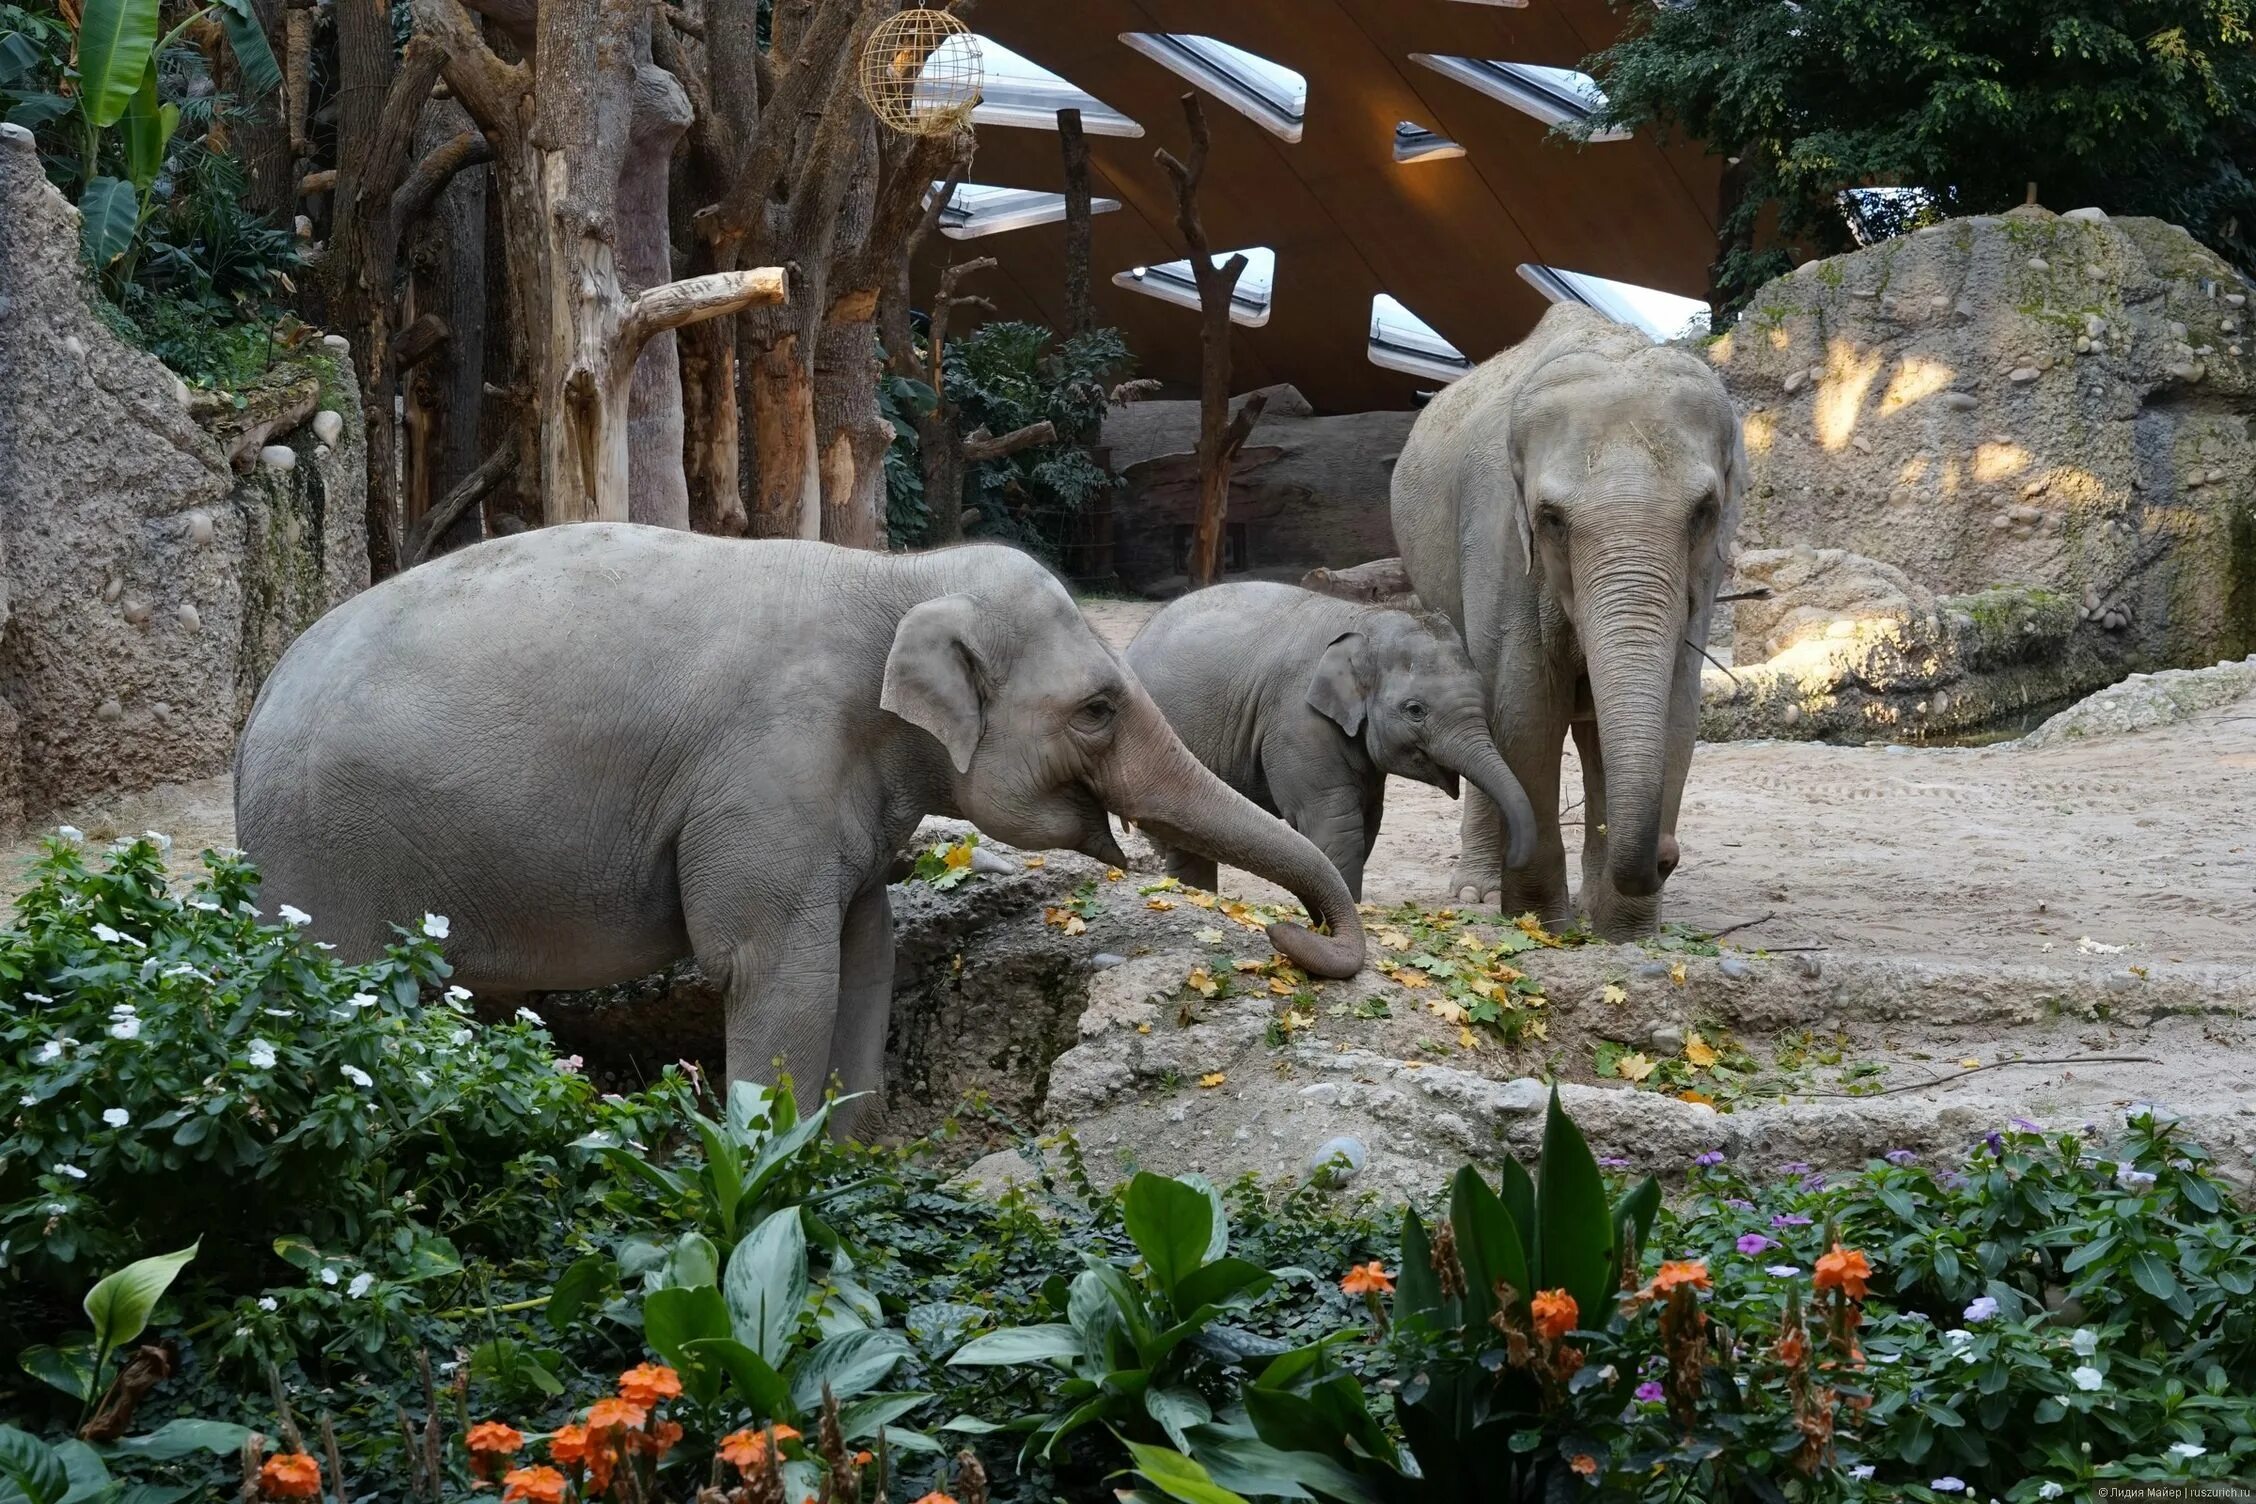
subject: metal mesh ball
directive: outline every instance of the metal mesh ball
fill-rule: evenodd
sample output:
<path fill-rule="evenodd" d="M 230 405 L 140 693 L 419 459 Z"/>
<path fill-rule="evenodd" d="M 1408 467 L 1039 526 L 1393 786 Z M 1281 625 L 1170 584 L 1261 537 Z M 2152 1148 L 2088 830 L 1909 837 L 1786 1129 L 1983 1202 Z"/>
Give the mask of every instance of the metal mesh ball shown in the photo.
<path fill-rule="evenodd" d="M 959 129 L 980 101 L 983 70 L 979 43 L 963 22 L 944 10 L 916 9 L 902 12 L 876 27 L 863 51 L 859 71 L 860 93 L 878 119 L 890 128 L 905 134 L 939 136 Z"/>

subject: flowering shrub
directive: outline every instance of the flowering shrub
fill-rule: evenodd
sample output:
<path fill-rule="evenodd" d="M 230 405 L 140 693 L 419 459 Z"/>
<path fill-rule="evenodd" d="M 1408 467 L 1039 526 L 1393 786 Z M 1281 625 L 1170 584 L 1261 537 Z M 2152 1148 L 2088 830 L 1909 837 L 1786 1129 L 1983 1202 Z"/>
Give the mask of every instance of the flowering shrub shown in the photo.
<path fill-rule="evenodd" d="M 302 933 L 303 913 L 283 903 L 272 921 L 255 909 L 256 873 L 239 858 L 207 854 L 205 874 L 185 894 L 169 889 L 160 836 L 120 843 L 94 866 L 69 837 L 52 840 L 0 943 L 0 1101 L 0 1270 L 58 1293 L 149 1248 L 202 1240 L 199 1277 L 254 1290 L 286 1272 L 271 1261 L 276 1247 L 305 1273 L 298 1312 L 271 1298 L 242 1308 L 243 1344 L 285 1351 L 288 1323 L 353 1305 L 378 1317 L 401 1308 L 406 1286 L 461 1267 L 456 1238 L 506 1245 L 541 1209 L 518 1185 L 599 1120 L 587 1083 L 559 1070 L 532 1023 L 479 1028 L 466 1015 L 467 992 L 446 986 L 442 916 L 428 916 L 372 964 L 346 967 Z M 387 1323 L 363 1322 L 363 1345 L 379 1345 Z"/>

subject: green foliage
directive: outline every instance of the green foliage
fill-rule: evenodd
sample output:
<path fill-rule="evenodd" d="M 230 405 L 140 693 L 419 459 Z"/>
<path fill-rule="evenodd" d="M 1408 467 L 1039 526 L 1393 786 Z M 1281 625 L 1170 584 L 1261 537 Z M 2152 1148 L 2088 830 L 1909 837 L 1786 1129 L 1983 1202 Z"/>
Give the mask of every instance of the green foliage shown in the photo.
<path fill-rule="evenodd" d="M 1732 244 L 1716 276 L 1733 308 L 1785 265 L 1782 249 L 1755 241 L 1757 221 L 1775 205 L 1778 240 L 1830 254 L 1851 242 L 1838 199 L 1842 190 L 1883 186 L 1917 190 L 1914 195 L 1863 199 L 1864 235 L 1881 237 L 1920 215 L 1998 212 L 2021 202 L 2031 180 L 2048 204 L 2165 216 L 2244 266 L 2256 259 L 2256 52 L 2246 0 L 1993 0 L 1808 0 L 1785 7 L 1768 0 L 1701 0 L 1695 5 L 1623 5 L 1629 23 L 1621 40 L 1586 63 L 1606 93 L 1598 125 L 1669 129 L 1738 158 L 1741 179 L 1724 228 Z"/>
<path fill-rule="evenodd" d="M 929 414 L 937 398 L 929 384 L 900 376 L 887 368 L 882 370 L 878 382 L 879 410 L 895 431 L 884 460 L 887 505 L 888 544 L 897 549 L 912 547 L 925 536 L 930 519 L 918 456 L 918 420 Z"/>

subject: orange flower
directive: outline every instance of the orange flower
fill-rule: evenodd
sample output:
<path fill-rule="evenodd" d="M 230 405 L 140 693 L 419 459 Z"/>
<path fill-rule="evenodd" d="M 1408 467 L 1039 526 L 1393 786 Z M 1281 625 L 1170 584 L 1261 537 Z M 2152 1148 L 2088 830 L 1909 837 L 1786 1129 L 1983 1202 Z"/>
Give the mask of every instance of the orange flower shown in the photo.
<path fill-rule="evenodd" d="M 866 1449 L 855 1452 L 853 1460 L 857 1466 L 865 1467 L 870 1465 L 874 1460 L 874 1454 Z"/>
<path fill-rule="evenodd" d="M 521 1432 L 505 1423 L 493 1420 L 474 1424 L 467 1433 L 467 1448 L 474 1453 L 510 1454 L 520 1450 L 524 1444 L 524 1437 Z"/>
<path fill-rule="evenodd" d="M 302 1453 L 279 1453 L 263 1462 L 260 1472 L 260 1489 L 262 1497 L 269 1499 L 318 1499 L 321 1494 L 321 1481 L 319 1464 L 312 1456 Z"/>
<path fill-rule="evenodd" d="M 917 1500 L 914 1504 L 956 1504 L 955 1499 L 950 1495 L 937 1491 L 933 1491 Z"/>
<path fill-rule="evenodd" d="M 517 1468 L 505 1475 L 503 1498 L 506 1504 L 522 1501 L 526 1504 L 562 1504 L 567 1480 L 556 1468 L 545 1466 Z"/>
<path fill-rule="evenodd" d="M 1381 1262 L 1375 1260 L 1367 1264 L 1353 1266 L 1341 1282 L 1343 1292 L 1350 1295 L 1391 1293 L 1394 1289 L 1393 1279 L 1385 1270 Z"/>
<path fill-rule="evenodd" d="M 1648 1288 L 1657 1295 L 1666 1295 L 1681 1287 L 1700 1289 L 1711 1288 L 1709 1272 L 1704 1262 L 1693 1260 L 1681 1261 L 1664 1261 Z"/>
<path fill-rule="evenodd" d="M 1579 1307 L 1574 1297 L 1562 1288 L 1537 1293 L 1530 1304 L 1535 1331 L 1545 1340 L 1555 1342 L 1575 1328 L 1579 1320 Z"/>
<path fill-rule="evenodd" d="M 662 1458 L 682 1439 L 683 1429 L 680 1423 L 670 1420 L 660 1420 L 647 1432 L 628 1433 L 630 1449 Z"/>
<path fill-rule="evenodd" d="M 618 1383 L 619 1395 L 631 1404 L 649 1409 L 664 1400 L 681 1396 L 682 1386 L 678 1373 L 672 1368 L 662 1365 L 644 1363 L 636 1366 L 620 1376 Z"/>
<path fill-rule="evenodd" d="M 1598 1461 L 1591 1455 L 1578 1453 L 1570 1459 L 1570 1466 L 1575 1473 L 1585 1477 L 1595 1477 L 1599 1469 Z"/>
<path fill-rule="evenodd" d="M 550 1437 L 548 1443 L 549 1455 L 553 1461 L 567 1464 L 585 1461 L 588 1453 L 589 1434 L 586 1425 L 569 1424 L 558 1428 Z"/>
<path fill-rule="evenodd" d="M 587 1427 L 590 1433 L 600 1433 L 623 1429 L 640 1429 L 648 1419 L 648 1409 L 623 1398 L 607 1398 L 597 1402 L 589 1408 Z"/>
<path fill-rule="evenodd" d="M 748 1428 L 737 1431 L 723 1438 L 717 1455 L 747 1475 L 763 1465 L 771 1442 L 778 1447 L 785 1441 L 800 1438 L 801 1432 L 787 1425 L 778 1425 L 756 1431 Z"/>
<path fill-rule="evenodd" d="M 1819 1290 L 1838 1288 L 1851 1300 L 1863 1301 L 1867 1293 L 1867 1281 L 1871 1273 L 1869 1262 L 1862 1252 L 1845 1248 L 1836 1241 L 1832 1251 L 1817 1258 L 1813 1285 Z"/>
<path fill-rule="evenodd" d="M 1778 1357 L 1790 1367 L 1799 1368 L 1808 1355 L 1808 1343 L 1805 1331 L 1798 1325 L 1791 1325 L 1782 1330 L 1775 1347 Z"/>

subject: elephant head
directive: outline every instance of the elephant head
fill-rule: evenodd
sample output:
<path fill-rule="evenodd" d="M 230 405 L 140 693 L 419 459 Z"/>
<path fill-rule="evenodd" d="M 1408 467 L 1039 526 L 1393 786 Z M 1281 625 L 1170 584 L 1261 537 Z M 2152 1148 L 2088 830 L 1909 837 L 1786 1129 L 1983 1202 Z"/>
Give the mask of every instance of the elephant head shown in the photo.
<path fill-rule="evenodd" d="M 1537 833 L 1533 809 L 1523 789 L 1502 758 L 1493 740 L 1480 678 L 1453 625 L 1437 615 L 1388 610 L 1368 613 L 1358 630 L 1342 633 L 1328 645 L 1309 682 L 1306 703 L 1362 742 L 1373 763 L 1385 773 L 1433 785 L 1456 799 L 1460 776 L 1471 780 L 1502 814 L 1507 834 L 1506 865 L 1524 867 L 1532 854 Z"/>
<path fill-rule="evenodd" d="M 1611 357 L 1584 350 L 1557 355 L 1528 375 L 1512 406 L 1510 459 L 1517 503 L 1504 513 L 1517 538 L 1497 540 L 1508 561 L 1532 571 L 1580 644 L 1602 749 L 1606 820 L 1606 876 L 1617 893 L 1634 899 L 1656 894 L 1674 866 L 1673 805 L 1667 792 L 1670 718 L 1686 719 L 1696 707 L 1697 673 L 1687 665 L 1712 605 L 1736 525 L 1747 468 L 1737 418 L 1719 379 L 1696 358 L 1665 346 Z"/>
<path fill-rule="evenodd" d="M 951 808 L 997 838 L 1022 847 L 1075 849 L 1117 865 L 1125 861 L 1109 830 L 1108 811 L 1151 832 L 1157 839 L 1262 876 L 1284 887 L 1331 930 L 1328 935 L 1281 922 L 1268 928 L 1272 944 L 1313 976 L 1349 977 L 1362 967 L 1364 941 L 1354 903 L 1336 869 L 1317 847 L 1228 787 L 1189 752 L 1118 655 L 1101 640 L 1057 581 L 1028 560 L 1009 569 L 1003 588 L 942 596 L 917 605 L 901 618 L 885 668 L 881 706 L 935 737 L 945 749 Z"/>

